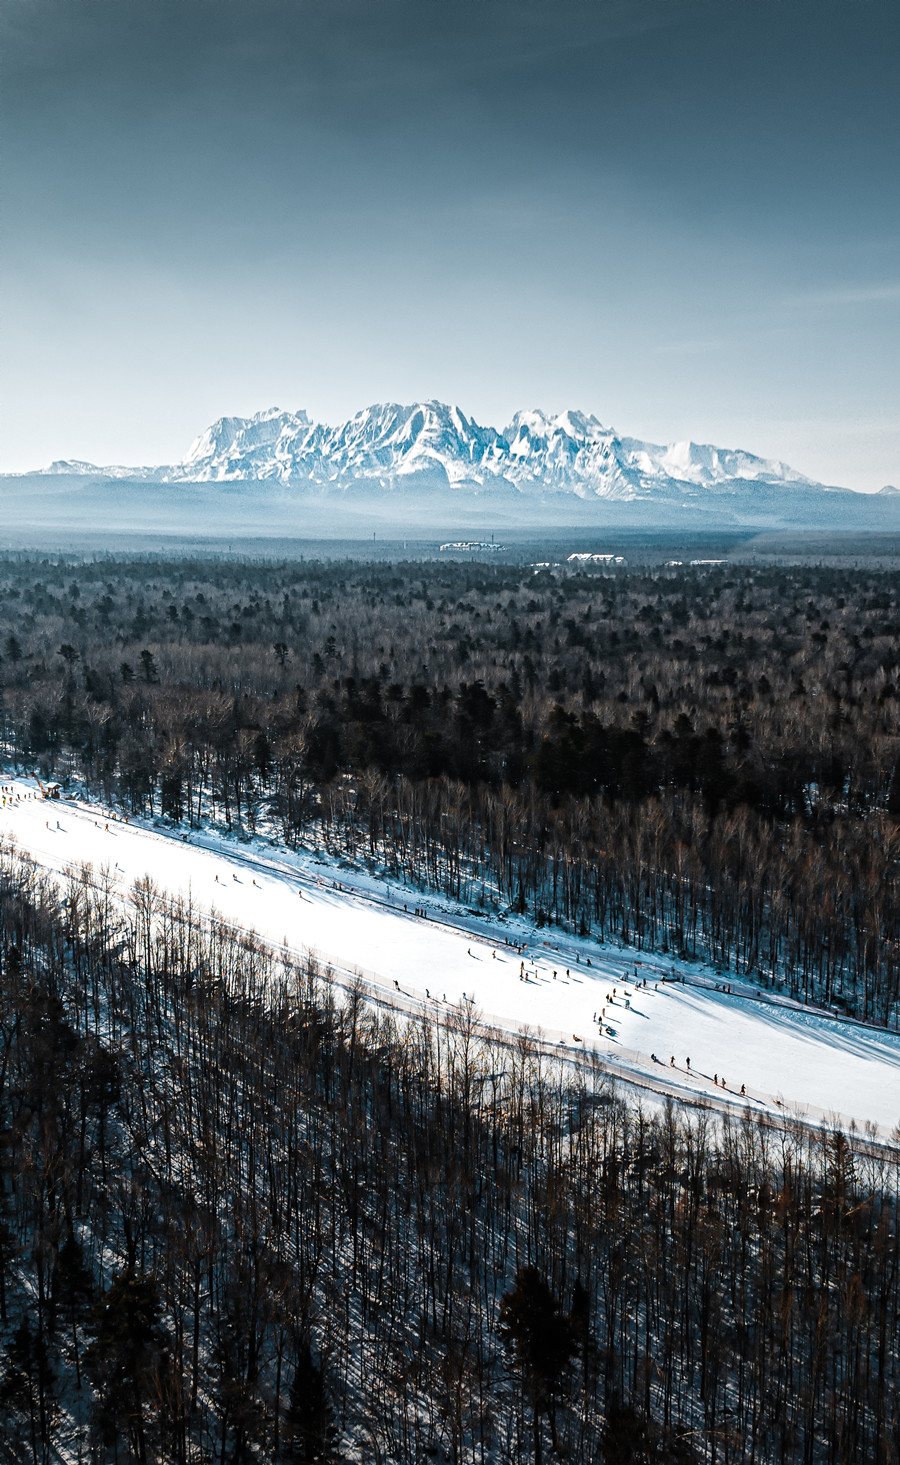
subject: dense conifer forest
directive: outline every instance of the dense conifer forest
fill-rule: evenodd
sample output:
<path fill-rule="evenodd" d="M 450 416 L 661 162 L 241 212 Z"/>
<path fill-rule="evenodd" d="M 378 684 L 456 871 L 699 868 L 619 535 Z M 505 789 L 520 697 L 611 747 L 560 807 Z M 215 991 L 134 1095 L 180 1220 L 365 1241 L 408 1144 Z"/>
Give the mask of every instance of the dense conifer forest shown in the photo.
<path fill-rule="evenodd" d="M 900 1458 L 900 1139 L 806 1128 L 798 1118 L 731 1117 L 675 1104 L 644 1110 L 618 1093 L 599 1062 L 562 1065 L 534 1038 L 486 1031 L 473 1008 L 417 1019 L 265 948 L 140 882 L 123 907 L 100 874 L 74 870 L 62 892 L 12 846 L 0 856 L 0 1458 L 20 1462 L 263 1462 L 497 1465 L 568 1460 L 581 1465 L 896 1465 Z M 717 963 L 875 1021 L 899 1021 L 900 599 L 893 576 L 876 570 L 722 565 L 577 570 L 508 564 L 84 560 L 9 556 L 0 562 L 0 730 L 6 762 L 164 821 L 207 820 L 322 847 L 480 906 L 525 911 L 539 922 Z"/>
<path fill-rule="evenodd" d="M 404 1019 L 332 984 L 314 965 L 287 964 L 249 938 L 236 939 L 140 883 L 123 911 L 100 882 L 73 874 L 64 896 L 10 849 L 0 851 L 0 1451 L 4 1459 L 167 1462 L 542 1462 L 778 1462 L 893 1465 L 900 1454 L 898 1146 L 875 1146 L 864 1136 L 813 1132 L 794 1120 L 716 1118 L 672 1106 L 649 1114 L 622 1102 L 598 1066 L 567 1070 L 548 1060 L 533 1039 L 486 1034 L 468 1009 L 438 1025 Z"/>
<path fill-rule="evenodd" d="M 527 912 L 541 921 L 688 957 L 696 954 L 859 1016 L 896 1026 L 900 1017 L 900 722 L 900 596 L 893 571 L 718 564 L 601 572 L 493 563 L 407 562 L 73 561 L 9 556 L 0 562 L 0 736 L 11 764 L 86 785 L 129 809 L 191 824 L 212 813 L 239 831 L 272 822 L 286 843 L 316 842 L 463 899 Z"/>

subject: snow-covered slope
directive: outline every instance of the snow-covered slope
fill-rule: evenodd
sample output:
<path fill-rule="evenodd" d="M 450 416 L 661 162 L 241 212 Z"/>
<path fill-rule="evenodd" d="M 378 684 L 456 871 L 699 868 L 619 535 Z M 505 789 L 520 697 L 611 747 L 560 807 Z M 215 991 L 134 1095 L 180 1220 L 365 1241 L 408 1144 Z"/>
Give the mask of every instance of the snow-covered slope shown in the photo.
<path fill-rule="evenodd" d="M 343 483 L 364 478 L 384 481 L 424 474 L 452 483 L 502 477 L 508 456 L 508 446 L 494 429 L 480 427 L 457 408 L 433 401 L 407 407 L 385 403 L 362 410 L 348 421 L 334 427 L 311 423 L 305 412 L 289 413 L 272 409 L 248 419 L 222 418 L 196 440 L 183 462 L 168 470 L 167 477 L 211 481 L 276 478 L 284 483 Z"/>
<path fill-rule="evenodd" d="M 273 408 L 249 418 L 221 417 L 195 440 L 182 462 L 164 468 L 102 468 L 71 460 L 51 464 L 45 473 L 139 478 L 167 482 L 274 481 L 283 485 L 400 487 L 413 482 L 513 492 L 520 496 L 574 495 L 582 499 L 639 500 L 679 502 L 745 490 L 749 486 L 823 488 L 779 461 L 758 458 L 748 452 L 686 442 L 664 446 L 621 436 L 594 416 L 571 410 L 554 416 L 537 410 L 518 412 L 504 431 L 479 424 L 455 406 L 429 401 L 408 406 L 375 404 L 335 427 L 311 422 L 305 411 L 288 412 Z"/>
<path fill-rule="evenodd" d="M 509 475 L 514 481 L 609 498 L 627 499 L 692 495 L 697 490 L 749 482 L 810 485 L 812 481 L 780 462 L 759 458 L 747 452 L 685 442 L 662 446 L 619 435 L 612 429 L 603 426 L 596 417 L 570 411 L 554 417 L 535 411 L 517 413 L 505 432 L 511 463 Z"/>
<path fill-rule="evenodd" d="M 107 465 L 99 466 L 88 461 L 75 459 L 63 459 L 54 461 L 30 476 L 51 477 L 101 477 L 105 479 L 138 479 L 162 481 L 171 470 L 166 466 L 136 467 L 120 465 Z M 4 479 L 23 475 L 0 474 Z"/>
<path fill-rule="evenodd" d="M 479 425 L 457 407 L 431 401 L 410 406 L 387 404 L 371 406 L 335 428 L 311 423 L 306 414 L 268 411 L 249 419 L 221 419 L 196 440 L 184 461 L 163 476 L 208 481 L 278 478 L 283 483 L 343 484 L 373 479 L 385 485 L 415 475 L 446 483 L 598 497 L 621 500 L 679 496 L 742 482 L 809 485 L 810 481 L 783 464 L 746 453 L 686 442 L 663 446 L 621 437 L 593 416 L 571 410 L 553 417 L 539 411 L 518 412 L 503 432 Z"/>
<path fill-rule="evenodd" d="M 313 949 L 339 980 L 358 972 L 378 998 L 442 1021 L 472 998 L 492 1028 L 514 1033 L 526 1026 L 569 1054 L 590 1052 L 652 1104 L 665 1092 L 710 1104 L 782 1115 L 781 1099 L 816 1123 L 874 1121 L 886 1136 L 896 1123 L 900 1104 L 900 1035 L 803 1007 L 728 974 L 727 991 L 721 973 L 699 963 L 679 969 L 686 983 L 670 981 L 675 965 L 670 959 L 548 929 L 538 930 L 513 913 L 476 915 L 451 901 L 294 851 L 271 846 L 263 837 L 241 845 L 210 826 L 183 839 L 183 832 L 114 819 L 94 805 L 67 799 L 51 805 L 41 798 L 33 781 L 9 774 L 0 807 L 0 837 L 14 837 L 38 864 L 64 880 L 69 868 L 88 862 L 108 880 L 113 897 L 126 898 L 133 881 L 149 875 L 160 892 L 189 899 L 196 911 L 213 907 L 237 927 L 254 930 L 277 946 L 284 940 L 298 954 Z"/>

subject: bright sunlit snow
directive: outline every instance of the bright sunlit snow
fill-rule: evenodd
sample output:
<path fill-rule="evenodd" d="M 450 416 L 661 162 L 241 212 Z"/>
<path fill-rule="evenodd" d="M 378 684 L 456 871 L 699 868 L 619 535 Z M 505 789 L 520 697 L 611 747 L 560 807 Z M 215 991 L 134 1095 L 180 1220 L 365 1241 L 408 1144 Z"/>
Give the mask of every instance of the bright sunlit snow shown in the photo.
<path fill-rule="evenodd" d="M 716 1100 L 739 1099 L 742 1084 L 753 1106 L 801 1111 L 813 1120 L 873 1121 L 887 1134 L 900 1120 L 900 1035 L 798 1006 L 732 980 L 700 964 L 685 964 L 547 931 L 540 932 L 517 918 L 484 917 L 452 906 L 450 902 L 324 860 L 311 853 L 293 853 L 259 838 L 245 845 L 212 829 L 188 835 L 138 821 L 124 822 L 88 803 L 43 800 L 33 780 L 5 776 L 0 806 L 0 835 L 11 835 L 39 864 L 57 873 L 81 864 L 109 870 L 124 896 L 134 881 L 147 874 L 163 892 L 190 896 L 195 904 L 298 952 L 312 951 L 344 973 L 357 971 L 388 995 L 440 1010 L 473 999 L 485 1021 L 509 1031 L 526 1025 L 573 1052 L 594 1050 L 623 1077 L 647 1088 Z"/>

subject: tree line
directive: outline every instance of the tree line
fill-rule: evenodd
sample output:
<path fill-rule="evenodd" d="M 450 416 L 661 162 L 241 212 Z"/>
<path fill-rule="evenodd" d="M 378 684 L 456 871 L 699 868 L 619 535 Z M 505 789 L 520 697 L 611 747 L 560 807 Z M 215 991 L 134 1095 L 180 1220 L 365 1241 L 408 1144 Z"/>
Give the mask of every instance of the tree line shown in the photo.
<path fill-rule="evenodd" d="M 9 760 L 156 816 L 194 824 L 211 814 L 240 831 L 274 826 L 285 841 L 321 844 L 461 897 L 526 911 L 538 920 L 718 962 L 869 1019 L 897 1025 L 900 999 L 900 888 L 896 848 L 900 808 L 900 604 L 893 574 L 881 570 L 741 565 L 651 567 L 615 572 L 423 561 L 406 564 L 52 559 L 9 555 L 0 562 L 0 737 Z"/>

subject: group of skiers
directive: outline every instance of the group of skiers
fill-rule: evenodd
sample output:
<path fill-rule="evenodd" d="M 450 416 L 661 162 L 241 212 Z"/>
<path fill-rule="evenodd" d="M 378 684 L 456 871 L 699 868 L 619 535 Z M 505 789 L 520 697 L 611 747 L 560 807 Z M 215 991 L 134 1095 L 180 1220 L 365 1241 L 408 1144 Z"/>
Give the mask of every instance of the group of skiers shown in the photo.
<path fill-rule="evenodd" d="M 720 1078 L 717 1072 L 713 1076 L 713 1083 L 718 1088 L 726 1089 L 727 1085 L 724 1076 Z M 688 1073 L 692 1073 L 690 1056 L 685 1058 L 685 1066 Z M 746 1085 L 742 1083 L 740 1090 L 740 1096 L 746 1096 Z M 651 1061 L 658 1063 L 661 1061 L 655 1053 L 651 1053 Z M 670 1067 L 676 1067 L 675 1055 L 670 1055 Z"/>

